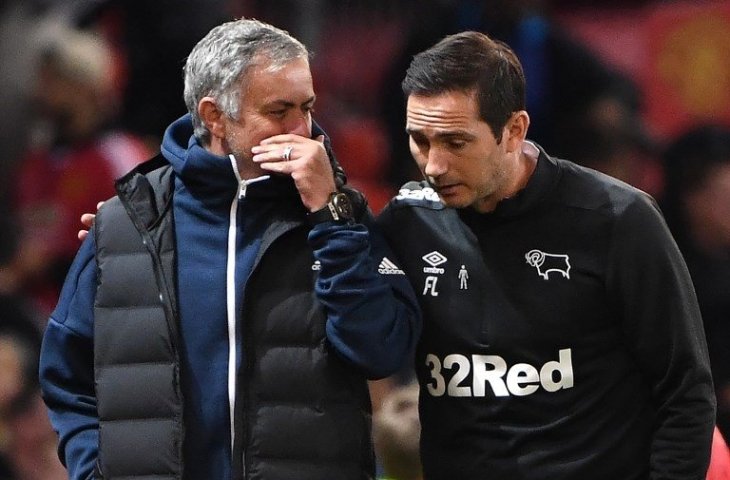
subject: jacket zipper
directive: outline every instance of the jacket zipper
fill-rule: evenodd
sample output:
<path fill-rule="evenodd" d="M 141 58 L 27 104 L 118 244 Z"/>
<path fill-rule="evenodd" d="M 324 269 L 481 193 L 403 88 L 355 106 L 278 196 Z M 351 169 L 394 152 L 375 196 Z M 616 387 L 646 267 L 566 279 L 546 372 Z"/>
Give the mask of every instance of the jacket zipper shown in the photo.
<path fill-rule="evenodd" d="M 247 188 L 250 184 L 269 179 L 270 175 L 266 175 L 247 180 L 242 179 L 239 172 L 236 159 L 233 154 L 229 154 L 229 158 L 238 183 L 237 193 L 231 204 L 229 216 L 229 225 L 227 249 L 226 282 L 226 302 L 229 348 L 228 371 L 228 385 L 230 428 L 230 445 L 232 456 L 234 452 L 235 432 L 235 420 L 236 382 L 236 359 L 237 355 L 236 334 L 236 286 L 235 281 L 236 259 L 237 229 L 237 214 L 239 202 L 246 197 Z M 242 443 L 242 475 L 245 479 L 245 447 Z"/>

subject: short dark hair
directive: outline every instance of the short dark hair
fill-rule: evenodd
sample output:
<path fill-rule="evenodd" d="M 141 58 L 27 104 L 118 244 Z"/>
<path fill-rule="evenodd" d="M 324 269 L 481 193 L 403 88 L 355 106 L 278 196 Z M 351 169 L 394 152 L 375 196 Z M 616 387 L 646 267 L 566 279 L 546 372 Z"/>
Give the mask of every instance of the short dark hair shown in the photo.
<path fill-rule="evenodd" d="M 431 96 L 451 91 L 475 91 L 481 119 L 487 123 L 496 137 L 501 140 L 501 131 L 513 113 L 525 109 L 525 79 L 522 67 L 515 53 L 504 43 L 493 39 L 480 32 L 468 31 L 448 36 L 432 47 L 416 55 L 412 60 L 402 84 L 403 91 L 407 97 L 413 94 Z"/>

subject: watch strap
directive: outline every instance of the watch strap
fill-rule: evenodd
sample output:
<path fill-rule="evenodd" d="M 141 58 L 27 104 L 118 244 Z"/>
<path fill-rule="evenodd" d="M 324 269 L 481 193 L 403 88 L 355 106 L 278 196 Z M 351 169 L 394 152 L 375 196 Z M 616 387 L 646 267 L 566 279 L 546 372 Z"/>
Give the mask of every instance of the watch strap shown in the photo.
<path fill-rule="evenodd" d="M 315 225 L 320 223 L 336 221 L 344 223 L 352 220 L 352 214 L 344 216 L 341 210 L 338 209 L 334 202 L 337 196 L 341 201 L 343 196 L 345 201 L 350 202 L 349 198 L 346 194 L 339 192 L 334 192 L 330 194 L 327 204 L 320 209 L 307 214 L 307 220 L 310 225 Z M 349 210 L 352 211 L 351 205 Z"/>
<path fill-rule="evenodd" d="M 332 205 L 328 202 L 325 206 L 318 210 L 307 214 L 307 220 L 309 224 L 314 225 L 330 221 L 335 221 L 335 214 L 333 211 Z"/>

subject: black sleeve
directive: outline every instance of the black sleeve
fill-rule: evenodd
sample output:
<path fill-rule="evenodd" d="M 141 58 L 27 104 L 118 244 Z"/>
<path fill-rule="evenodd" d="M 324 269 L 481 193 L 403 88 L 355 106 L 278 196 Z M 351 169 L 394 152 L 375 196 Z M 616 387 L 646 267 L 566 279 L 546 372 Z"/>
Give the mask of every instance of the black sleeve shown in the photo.
<path fill-rule="evenodd" d="M 708 465 L 715 414 L 715 403 L 706 343 L 702 322 L 693 286 L 684 261 L 657 207 L 649 196 L 640 196 L 619 214 L 613 229 L 607 279 L 609 299 L 618 311 L 628 348 L 636 359 L 640 369 L 650 383 L 656 416 L 651 448 L 651 479 L 704 479 Z"/>

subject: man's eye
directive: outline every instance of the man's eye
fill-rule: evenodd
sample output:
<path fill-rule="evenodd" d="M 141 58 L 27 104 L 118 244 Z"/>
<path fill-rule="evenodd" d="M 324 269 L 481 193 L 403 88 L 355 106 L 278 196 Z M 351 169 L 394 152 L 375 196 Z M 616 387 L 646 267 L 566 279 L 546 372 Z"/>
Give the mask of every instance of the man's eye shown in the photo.
<path fill-rule="evenodd" d="M 286 109 L 283 109 L 279 110 L 275 110 L 270 112 L 271 115 L 278 117 L 283 117 L 286 113 Z"/>
<path fill-rule="evenodd" d="M 424 138 L 420 137 L 411 137 L 412 140 L 415 144 L 416 145 L 420 147 L 423 147 L 428 145 L 428 141 Z"/>
<path fill-rule="evenodd" d="M 456 150 L 460 149 L 466 146 L 467 142 L 462 140 L 453 140 L 448 142 L 449 149 L 450 148 Z"/>

